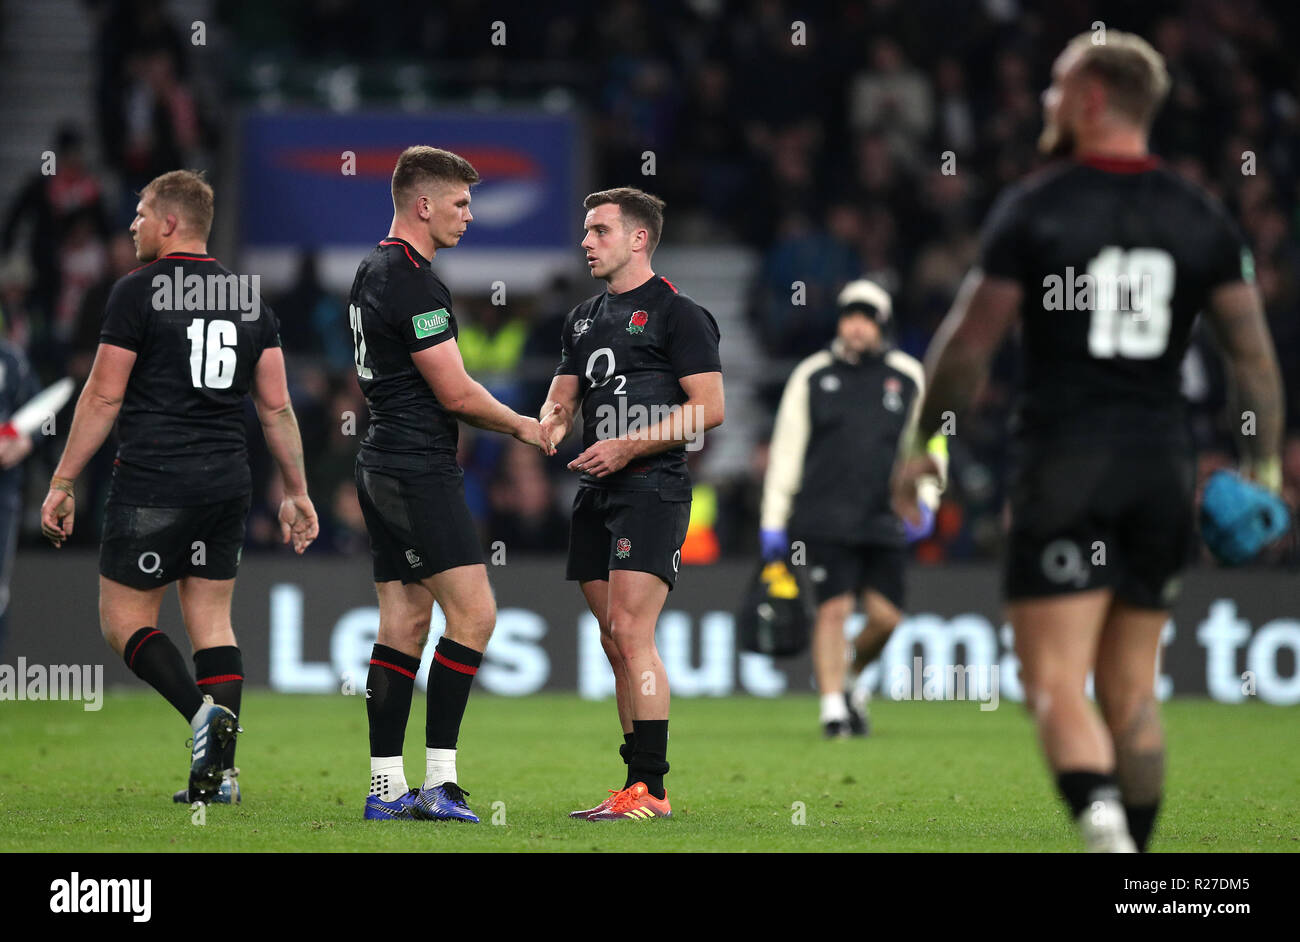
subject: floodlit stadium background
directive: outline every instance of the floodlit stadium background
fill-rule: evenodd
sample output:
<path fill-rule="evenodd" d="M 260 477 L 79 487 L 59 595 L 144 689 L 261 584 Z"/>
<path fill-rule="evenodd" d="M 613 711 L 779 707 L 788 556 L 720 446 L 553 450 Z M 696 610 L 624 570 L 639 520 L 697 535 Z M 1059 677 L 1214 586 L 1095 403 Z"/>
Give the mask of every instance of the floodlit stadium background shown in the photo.
<path fill-rule="evenodd" d="M 483 175 L 467 237 L 434 263 L 454 291 L 466 367 L 506 403 L 535 415 L 559 353 L 559 322 L 574 303 L 604 287 L 587 276 L 579 248 L 583 195 L 611 185 L 641 185 L 669 202 L 655 269 L 712 311 L 721 326 L 728 420 L 692 459 L 696 498 L 684 564 L 718 566 L 723 578 L 686 568 L 693 613 L 734 608 L 742 575 L 756 556 L 758 500 L 775 402 L 793 364 L 830 340 L 838 287 L 865 274 L 895 294 L 897 345 L 920 358 L 975 253 L 979 226 L 995 195 L 1035 166 L 1040 104 L 1052 59 L 1070 37 L 1097 24 L 1141 32 L 1166 56 L 1175 87 L 1155 126 L 1153 149 L 1175 169 L 1223 198 L 1249 239 L 1286 386 L 1288 435 L 1284 456 L 1286 498 L 1300 504 L 1300 70 L 1294 57 L 1300 14 L 1293 4 L 1235 0 L 1152 3 L 885 0 L 801 5 L 778 2 L 546 3 L 156 0 L 0 2 L 0 197 L 0 308 L 7 337 L 24 347 L 44 382 L 87 375 L 109 286 L 136 265 L 127 231 L 140 185 L 176 167 L 206 168 L 217 192 L 212 251 L 234 271 L 258 275 L 278 316 L 322 534 L 303 561 L 286 560 L 273 521 L 277 485 L 266 449 L 253 446 L 255 489 L 235 626 L 274 649 L 275 580 L 296 578 L 308 601 L 354 571 L 353 595 L 319 611 L 317 621 L 336 626 L 350 605 L 367 606 L 369 560 L 351 468 L 367 419 L 355 376 L 345 302 L 356 263 L 389 226 L 388 175 L 402 146 L 427 142 L 468 155 Z M 560 583 L 576 437 L 552 461 L 509 439 L 461 426 L 467 496 L 488 548 L 504 548 L 507 566 L 490 573 L 497 591 L 524 604 L 544 587 L 580 613 L 577 588 Z M 1014 353 L 1006 350 L 974 416 L 951 443 L 954 477 L 934 536 L 914 548 L 919 568 L 983 563 L 979 600 L 926 597 L 947 570 L 917 571 L 912 610 L 983 609 L 996 632 L 995 561 L 1001 544 L 1006 419 L 1014 386 Z M 93 557 L 115 442 L 111 440 L 82 478 L 71 561 L 57 560 L 39 536 L 38 508 L 72 408 L 29 462 L 7 656 L 26 652 L 51 604 L 76 609 L 65 634 L 93 645 Z M 1234 461 L 1221 365 L 1201 329 L 1183 367 L 1204 474 Z M 1254 628 L 1284 620 L 1300 554 L 1292 535 L 1230 597 L 1239 606 L 1277 604 L 1247 614 Z M 1300 623 L 1269 640 L 1282 703 L 1300 701 L 1295 675 Z M 74 572 L 63 599 L 35 598 L 24 574 Z M 1219 594 L 1212 586 L 1179 639 L 1187 645 Z M 303 641 L 296 657 L 329 659 L 329 635 Z M 45 151 L 59 161 L 53 178 L 40 174 Z M 509 565 L 528 559 L 530 570 L 513 581 Z M 805 305 L 791 304 L 793 283 L 803 282 Z M 261 438 L 250 403 L 249 441 Z M 687 648 L 709 643 L 703 624 Z"/>

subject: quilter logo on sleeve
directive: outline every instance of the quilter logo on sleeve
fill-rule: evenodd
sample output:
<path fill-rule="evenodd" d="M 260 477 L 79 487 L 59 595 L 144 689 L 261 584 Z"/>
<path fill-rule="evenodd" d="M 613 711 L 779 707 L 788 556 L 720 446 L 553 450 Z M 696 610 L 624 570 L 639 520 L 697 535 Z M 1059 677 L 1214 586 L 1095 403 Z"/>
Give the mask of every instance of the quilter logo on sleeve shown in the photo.
<path fill-rule="evenodd" d="M 415 330 L 416 338 L 420 339 L 439 334 L 446 330 L 449 325 L 449 316 L 446 309 L 438 309 L 433 311 L 415 315 L 411 318 Z"/>
<path fill-rule="evenodd" d="M 50 910 L 55 913 L 130 913 L 134 922 L 141 923 L 151 921 L 152 879 L 81 879 L 79 872 L 73 871 L 68 879 L 52 880 Z"/>

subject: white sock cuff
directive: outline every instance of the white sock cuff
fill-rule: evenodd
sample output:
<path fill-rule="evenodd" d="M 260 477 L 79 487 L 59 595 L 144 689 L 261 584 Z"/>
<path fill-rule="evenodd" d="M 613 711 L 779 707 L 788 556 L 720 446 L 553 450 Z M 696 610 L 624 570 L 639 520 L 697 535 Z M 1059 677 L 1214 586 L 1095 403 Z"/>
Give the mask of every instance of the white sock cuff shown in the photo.
<path fill-rule="evenodd" d="M 382 801 L 392 801 L 408 790 L 404 772 L 403 757 L 399 755 L 391 757 L 371 757 L 370 794 L 379 796 Z"/>
<path fill-rule="evenodd" d="M 820 705 L 820 722 L 824 723 L 833 722 L 846 722 L 849 717 L 843 691 L 821 694 Z"/>
<path fill-rule="evenodd" d="M 426 774 L 424 787 L 429 788 L 449 782 L 457 782 L 456 761 L 457 749 L 434 748 L 426 747 Z"/>

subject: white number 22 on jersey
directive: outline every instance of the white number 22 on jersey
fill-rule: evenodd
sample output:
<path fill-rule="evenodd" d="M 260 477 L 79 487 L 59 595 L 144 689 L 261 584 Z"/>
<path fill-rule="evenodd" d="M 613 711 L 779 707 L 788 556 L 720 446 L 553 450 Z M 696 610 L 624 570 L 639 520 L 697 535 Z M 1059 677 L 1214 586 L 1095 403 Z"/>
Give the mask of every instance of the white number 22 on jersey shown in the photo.
<path fill-rule="evenodd" d="M 1089 352 L 1096 358 L 1110 359 L 1119 356 L 1132 359 L 1154 359 L 1165 353 L 1171 325 L 1171 300 L 1174 289 L 1175 265 L 1172 256 L 1161 248 L 1134 248 L 1127 250 L 1108 245 L 1088 263 L 1087 272 L 1093 280 L 1094 302 L 1088 337 Z M 1128 298 L 1137 302 L 1133 310 L 1120 310 L 1120 300 Z"/>
<path fill-rule="evenodd" d="M 216 319 L 207 322 L 206 339 L 203 318 L 194 318 L 185 332 L 191 346 L 190 357 L 191 378 L 194 388 L 225 389 L 231 387 L 238 363 L 236 350 L 238 339 L 236 326 L 232 321 Z"/>

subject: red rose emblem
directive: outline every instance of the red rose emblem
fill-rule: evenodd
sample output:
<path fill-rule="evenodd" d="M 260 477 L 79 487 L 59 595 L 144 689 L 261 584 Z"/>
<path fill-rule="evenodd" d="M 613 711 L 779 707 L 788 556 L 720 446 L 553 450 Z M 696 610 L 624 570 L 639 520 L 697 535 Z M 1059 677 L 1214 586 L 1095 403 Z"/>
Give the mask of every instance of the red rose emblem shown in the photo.
<path fill-rule="evenodd" d="M 648 322 L 648 313 L 643 310 L 639 310 L 632 313 L 627 329 L 630 334 L 638 334 L 643 332 Z"/>

